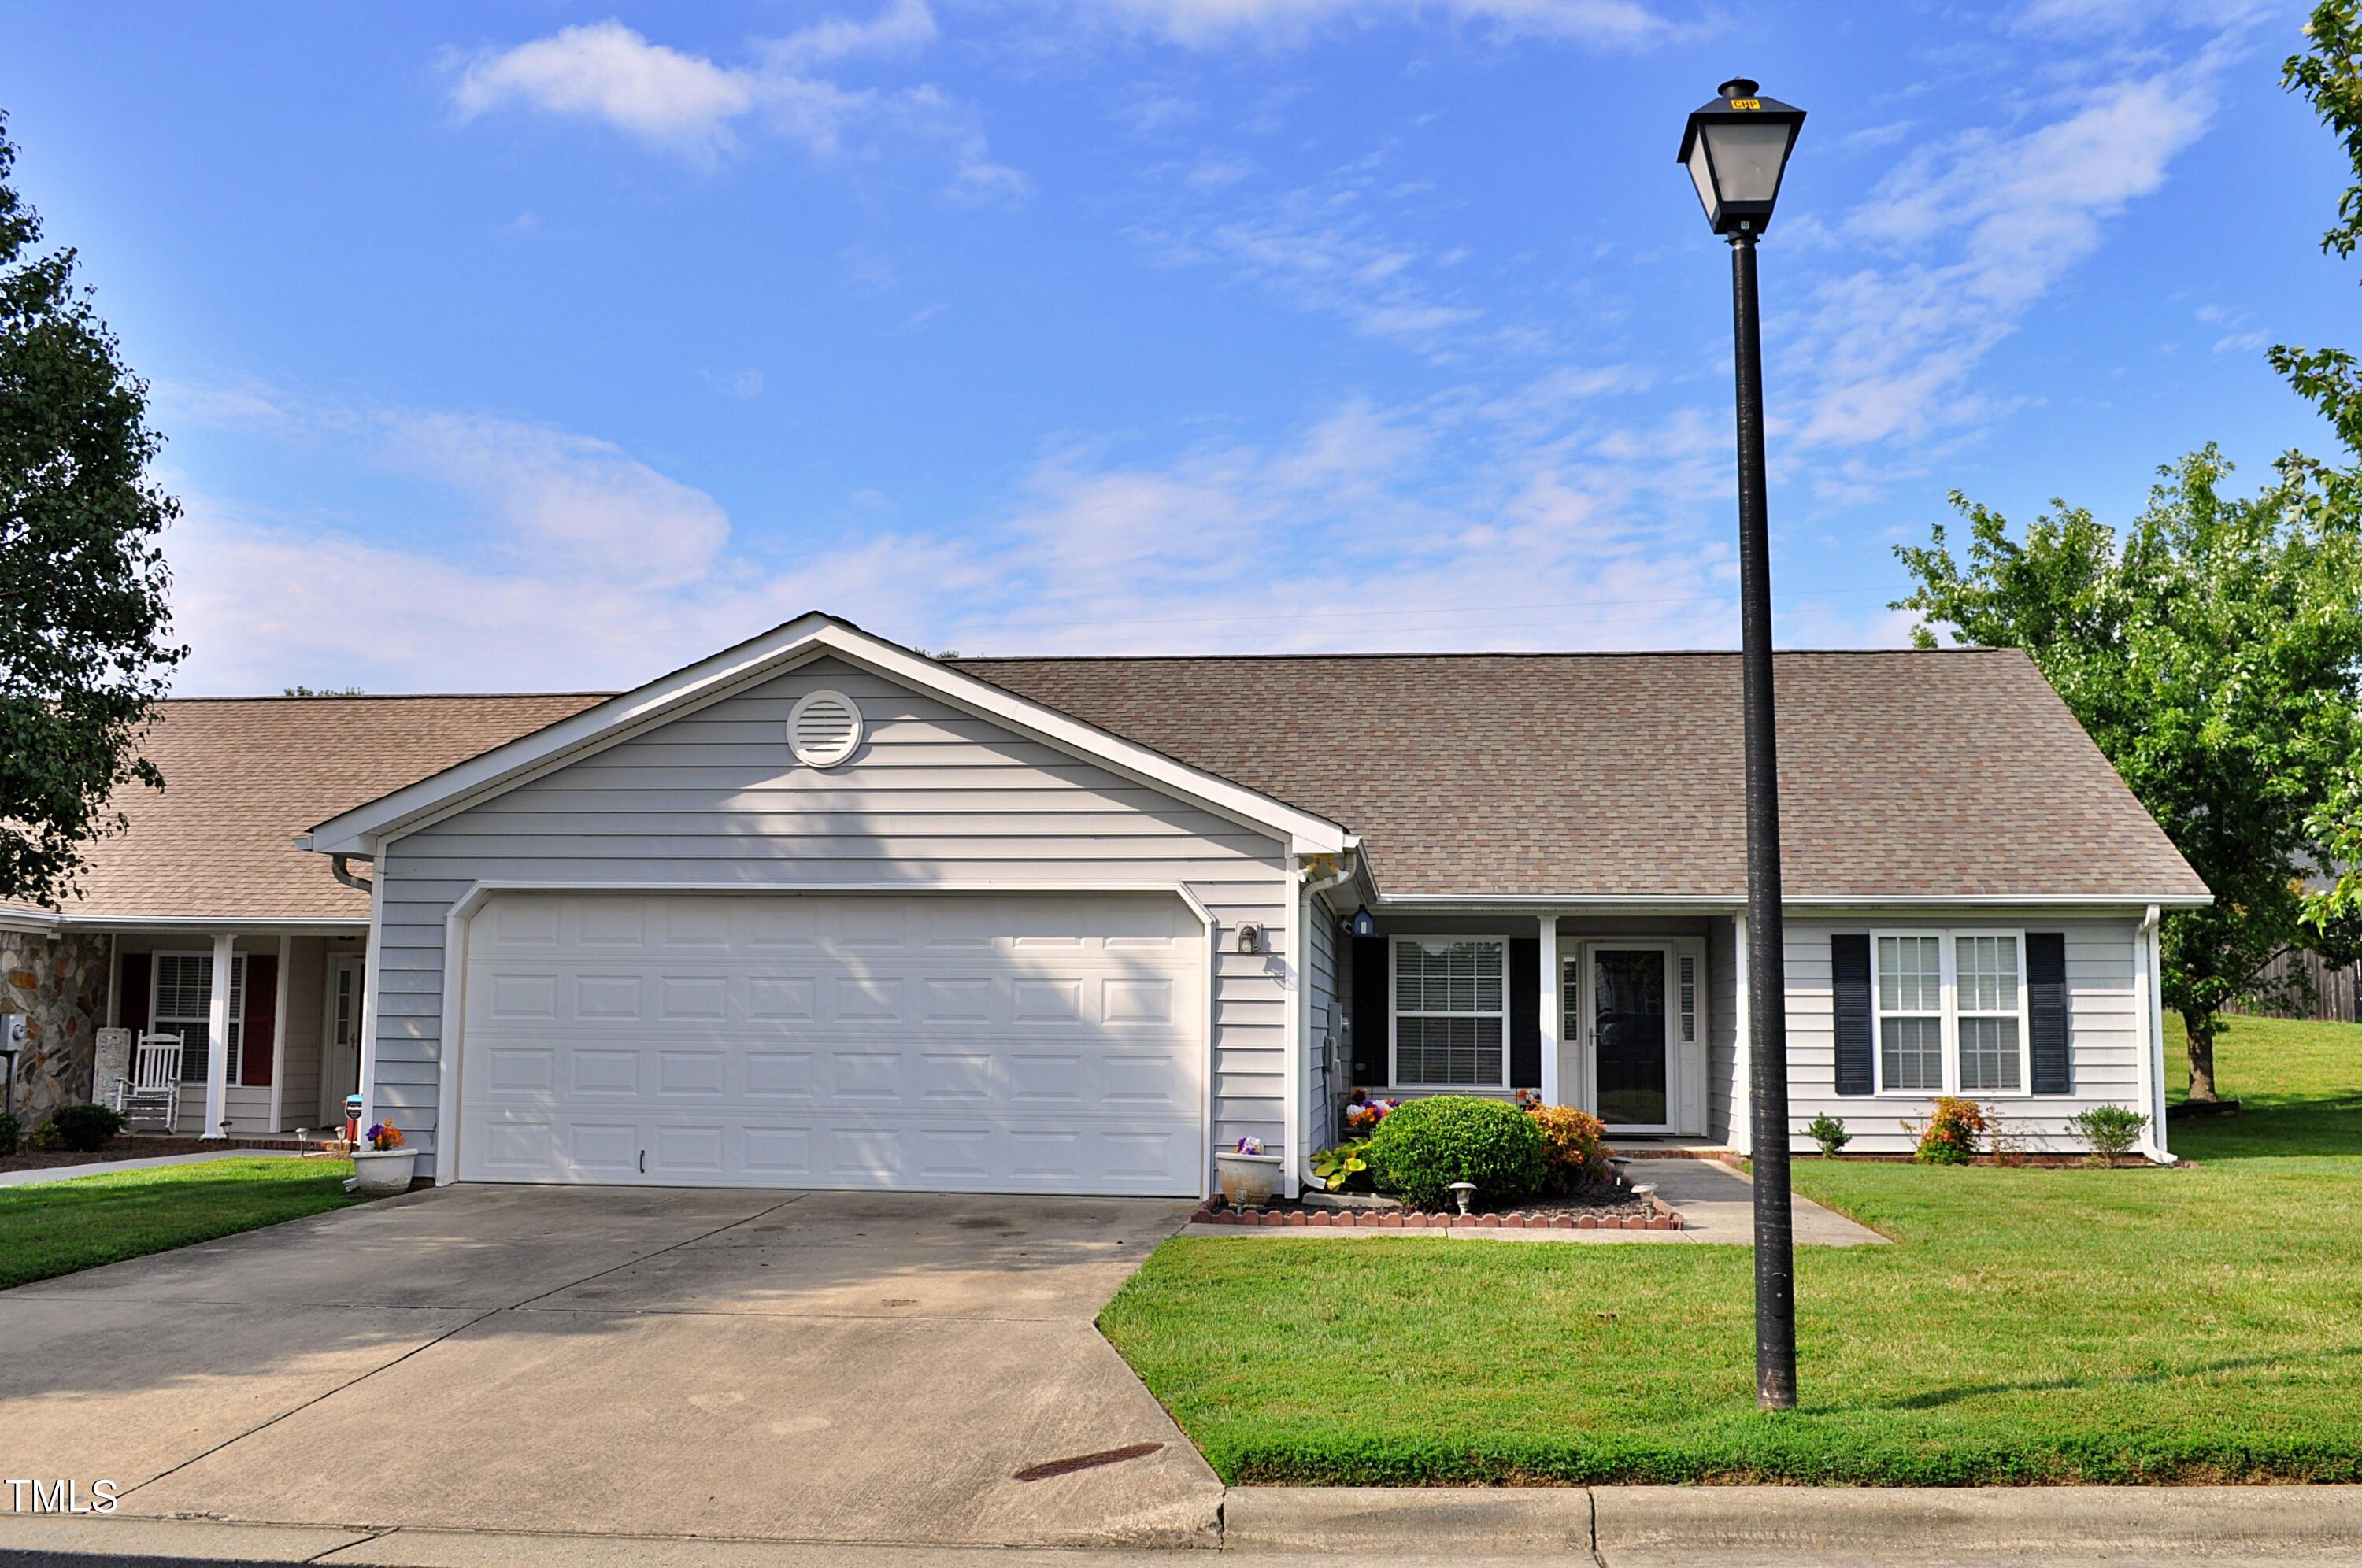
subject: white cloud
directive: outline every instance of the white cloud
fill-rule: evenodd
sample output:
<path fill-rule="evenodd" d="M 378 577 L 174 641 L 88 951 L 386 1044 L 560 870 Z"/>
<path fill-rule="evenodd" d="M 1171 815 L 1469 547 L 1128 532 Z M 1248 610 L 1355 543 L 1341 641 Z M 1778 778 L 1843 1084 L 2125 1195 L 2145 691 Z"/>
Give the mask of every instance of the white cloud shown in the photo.
<path fill-rule="evenodd" d="M 731 143 L 731 123 L 753 106 L 757 95 L 752 72 L 728 70 L 650 41 L 616 20 L 565 28 L 555 35 L 469 62 L 452 89 L 453 103 L 464 119 L 519 102 L 552 114 L 594 116 L 639 138 L 680 151 L 708 155 Z"/>
<path fill-rule="evenodd" d="M 1660 41 L 1674 33 L 1672 26 L 1639 0 L 1080 0 L 1083 6 L 1116 27 L 1190 48 L 1206 48 L 1241 40 L 1270 45 L 1301 45 L 1330 28 L 1397 20 L 1437 19 L 1477 28 L 1496 37 L 1554 39 L 1606 47 L 1632 48 Z"/>
<path fill-rule="evenodd" d="M 1916 436 L 1990 412 L 1992 405 L 1968 390 L 1977 366 L 2069 272 L 2100 248 L 2106 221 L 2163 185 L 2171 161 L 2203 133 L 2214 114 L 2214 62 L 2202 59 L 2177 70 L 2129 77 L 2080 94 L 2052 117 L 2014 133 L 1971 130 L 1912 153 L 1882 180 L 1866 201 L 1835 226 L 1836 237 L 1892 259 L 1829 279 L 1819 286 L 1787 352 L 1790 362 L 1808 367 L 1813 387 L 1793 438 L 1805 446 L 1841 447 Z"/>
<path fill-rule="evenodd" d="M 1460 392 L 1408 407 L 1350 401 L 1269 442 L 1210 439 L 1136 459 L 1072 444 L 1047 451 L 1005 505 L 932 531 L 892 530 L 884 497 L 851 495 L 819 545 L 795 547 L 785 569 L 748 551 L 712 497 L 595 437 L 480 415 L 414 411 L 309 410 L 282 398 L 240 414 L 245 430 L 354 446 L 357 458 L 424 483 L 460 525 L 452 546 L 364 537 L 345 519 L 259 513 L 180 484 L 188 513 L 167 539 L 180 632 L 196 650 L 179 684 L 183 691 L 273 690 L 295 681 L 380 690 L 579 688 L 635 683 L 817 604 L 911 642 L 982 651 L 1701 646 L 1730 641 L 1732 565 L 1723 538 L 1728 437 L 1722 422 L 1685 414 L 1638 429 L 1606 419 L 1602 395 L 1628 383 L 1623 371 L 1570 372 L 1522 393 L 1485 400 Z"/>
<path fill-rule="evenodd" d="M 896 90 L 843 85 L 816 68 L 916 53 L 937 38 L 936 19 L 924 0 L 890 0 L 872 17 L 826 17 L 784 37 L 754 42 L 748 64 L 726 65 L 653 41 L 618 20 L 577 26 L 506 50 L 481 52 L 461 65 L 450 90 L 453 107 L 464 122 L 509 107 L 598 121 L 657 149 L 708 165 L 740 148 L 743 129 L 766 131 L 823 160 L 844 157 L 856 138 L 897 137 L 945 148 L 954 165 L 947 193 L 962 201 L 1002 200 L 1023 194 L 1026 182 L 1020 172 L 992 160 L 974 111 L 927 83 Z"/>
<path fill-rule="evenodd" d="M 1226 212 L 1198 212 L 1134 227 L 1131 234 L 1154 259 L 1167 266 L 1213 266 L 1264 288 L 1297 308 L 1340 317 L 1358 332 L 1435 351 L 1482 318 L 1484 311 L 1427 280 L 1425 272 L 1446 265 L 1442 258 L 1392 235 L 1375 209 L 1367 171 L 1356 169 L 1324 188 L 1299 188 L 1249 202 Z"/>

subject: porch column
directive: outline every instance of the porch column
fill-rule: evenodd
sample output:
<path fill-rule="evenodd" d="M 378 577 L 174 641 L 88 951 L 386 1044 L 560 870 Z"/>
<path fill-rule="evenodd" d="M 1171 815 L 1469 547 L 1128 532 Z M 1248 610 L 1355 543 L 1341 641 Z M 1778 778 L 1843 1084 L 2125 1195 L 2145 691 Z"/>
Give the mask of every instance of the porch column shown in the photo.
<path fill-rule="evenodd" d="M 1540 1077 L 1540 1090 L 1545 1105 L 1562 1104 L 1560 1078 L 1560 1059 L 1562 1010 L 1557 999 L 1559 961 L 1558 955 L 1558 915 L 1545 912 L 1539 921 Z"/>
<path fill-rule="evenodd" d="M 288 1009 L 292 955 L 292 934 L 281 933 L 276 967 L 271 1083 L 270 1094 L 270 1131 L 275 1133 L 285 1130 L 283 1098 L 286 1072 L 287 1043 L 291 1030 Z"/>
<path fill-rule="evenodd" d="M 204 1116 L 200 1136 L 207 1140 L 223 1138 L 222 1123 L 226 1118 L 226 1094 L 230 1041 L 230 991 L 235 954 L 233 935 L 220 933 L 214 937 L 208 1020 L 208 1048 Z"/>

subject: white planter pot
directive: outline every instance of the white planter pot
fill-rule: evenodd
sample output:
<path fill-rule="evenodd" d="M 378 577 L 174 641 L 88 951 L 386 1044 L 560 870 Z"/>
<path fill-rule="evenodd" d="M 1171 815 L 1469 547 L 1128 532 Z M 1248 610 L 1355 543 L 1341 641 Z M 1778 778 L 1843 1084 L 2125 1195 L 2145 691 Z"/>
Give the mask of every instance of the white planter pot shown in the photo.
<path fill-rule="evenodd" d="M 365 1150 L 357 1151 L 353 1156 L 356 1176 L 355 1191 L 365 1197 L 385 1197 L 407 1191 L 413 1179 L 417 1154 L 415 1150 L 404 1148 L 380 1152 Z"/>
<path fill-rule="evenodd" d="M 1281 1180 L 1281 1155 L 1220 1153 L 1217 1156 L 1218 1183 L 1224 1198 L 1233 1208 L 1260 1207 L 1271 1201 L 1278 1192 Z"/>

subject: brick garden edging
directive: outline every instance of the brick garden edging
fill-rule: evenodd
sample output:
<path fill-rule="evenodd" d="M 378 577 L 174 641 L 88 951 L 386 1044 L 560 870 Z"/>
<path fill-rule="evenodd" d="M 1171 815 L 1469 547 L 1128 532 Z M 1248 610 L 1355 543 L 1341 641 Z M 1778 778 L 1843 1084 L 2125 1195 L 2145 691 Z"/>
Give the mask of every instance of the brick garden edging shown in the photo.
<path fill-rule="evenodd" d="M 1652 1193 L 1647 1197 L 1653 1213 L 1609 1215 L 1578 1214 L 1563 1210 L 1432 1214 L 1406 1210 L 1340 1210 L 1273 1208 L 1233 1209 L 1219 1198 L 1206 1198 L 1192 1214 L 1191 1222 L 1271 1228 L 1347 1228 L 1371 1230 L 1508 1229 L 1679 1231 L 1684 1228 L 1683 1216 Z"/>

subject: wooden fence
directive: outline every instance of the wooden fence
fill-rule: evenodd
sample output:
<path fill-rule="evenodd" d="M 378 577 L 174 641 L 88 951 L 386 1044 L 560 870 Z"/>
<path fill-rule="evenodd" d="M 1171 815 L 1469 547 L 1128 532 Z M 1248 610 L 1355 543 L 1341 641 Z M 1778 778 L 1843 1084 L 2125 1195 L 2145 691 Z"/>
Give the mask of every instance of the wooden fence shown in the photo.
<path fill-rule="evenodd" d="M 2362 1002 L 2362 964 L 2333 970 L 2317 954 L 2306 952 L 2277 958 L 2264 972 L 2267 978 L 2279 980 L 2289 974 L 2292 964 L 2300 966 L 2312 981 L 2314 1001 L 2311 1010 L 2295 1011 L 2260 1008 L 2243 1003 L 2233 1010 L 2266 1015 L 2349 1022 L 2362 1021 L 2356 1004 Z"/>

